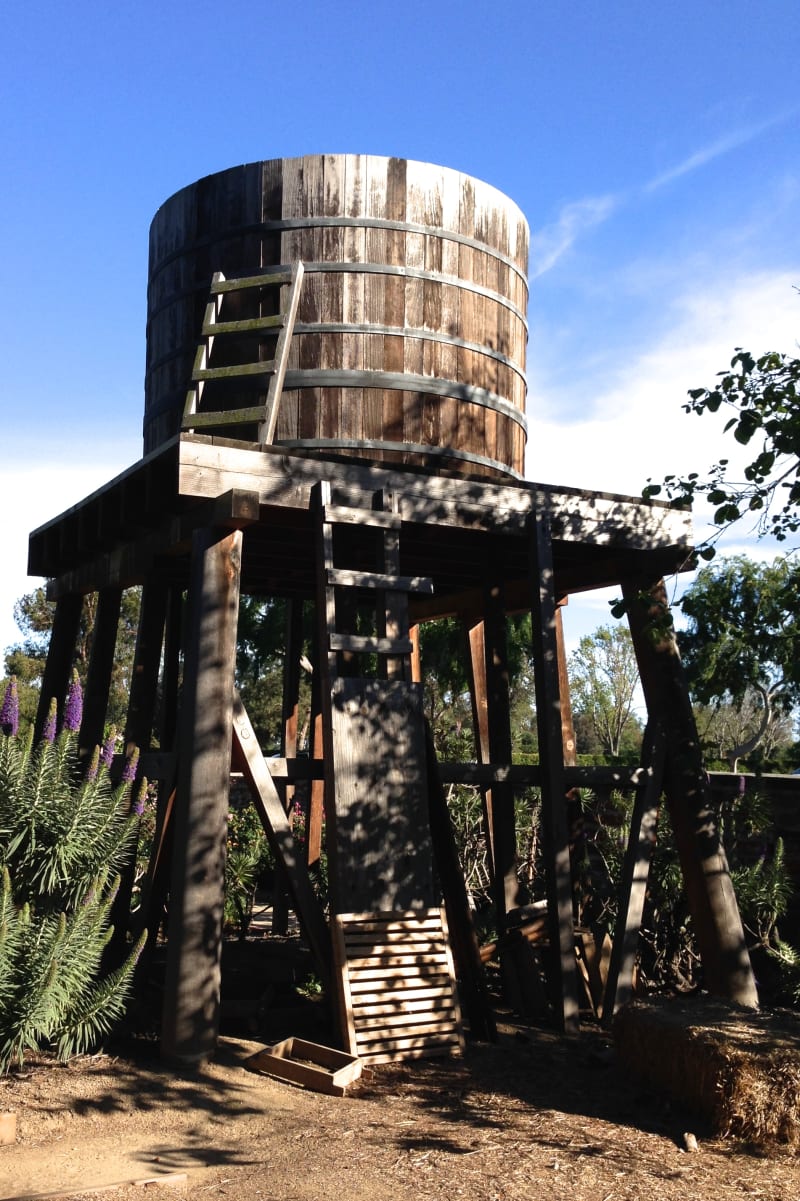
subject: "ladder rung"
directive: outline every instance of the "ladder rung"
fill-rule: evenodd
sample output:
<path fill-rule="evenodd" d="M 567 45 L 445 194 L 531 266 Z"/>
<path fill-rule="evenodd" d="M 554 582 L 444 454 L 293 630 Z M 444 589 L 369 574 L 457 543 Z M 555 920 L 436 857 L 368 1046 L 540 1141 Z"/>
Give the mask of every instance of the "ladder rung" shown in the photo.
<path fill-rule="evenodd" d="M 291 279 L 291 268 L 284 268 L 273 272 L 259 275 L 212 281 L 210 291 L 212 295 L 219 294 L 251 288 L 259 288 L 288 283 Z"/>
<path fill-rule="evenodd" d="M 182 429 L 192 429 L 204 426 L 212 426 L 242 424 L 250 424 L 263 420 L 264 414 L 264 405 L 260 406 L 233 410 L 198 412 L 185 415 L 182 422 Z"/>
<path fill-rule="evenodd" d="M 335 586 L 376 589 L 400 592 L 433 593 L 433 583 L 429 577 L 398 576 L 385 574 L 329 568 L 327 575 L 328 585 Z"/>
<path fill-rule="evenodd" d="M 245 376 L 272 375 L 275 369 L 274 360 L 262 362 L 196 370 L 193 373 L 192 379 L 198 381 L 233 378 Z"/>
<path fill-rule="evenodd" d="M 255 332 L 266 329 L 273 329 L 277 330 L 283 327 L 286 322 L 285 314 L 280 313 L 273 315 L 255 318 L 227 321 L 204 322 L 202 329 L 202 335 L 217 335 L 221 334 Z"/>
<path fill-rule="evenodd" d="M 377 510 L 354 508 L 339 506 L 328 505 L 323 507 L 323 520 L 331 523 L 353 524 L 395 529 L 401 526 L 402 520 L 399 514 Z"/>
<path fill-rule="evenodd" d="M 412 653 L 413 645 L 410 638 L 387 638 L 368 636 L 341 634 L 333 632 L 329 636 L 329 646 L 331 651 L 344 651 L 348 652 L 393 655 L 405 655 Z"/>

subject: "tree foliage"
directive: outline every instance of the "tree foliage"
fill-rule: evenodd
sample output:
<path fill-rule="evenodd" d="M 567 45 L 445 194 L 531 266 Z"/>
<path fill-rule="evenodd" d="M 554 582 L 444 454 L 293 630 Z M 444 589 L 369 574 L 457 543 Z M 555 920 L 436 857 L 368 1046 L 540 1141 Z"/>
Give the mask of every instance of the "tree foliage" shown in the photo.
<path fill-rule="evenodd" d="M 589 726 L 604 754 L 615 757 L 620 755 L 627 736 L 640 734 L 640 727 L 635 715 L 635 695 L 639 679 L 636 658 L 630 633 L 624 626 L 601 626 L 593 634 L 582 637 L 576 650 L 570 657 L 568 665 L 576 733 L 584 726 Z"/>
<path fill-rule="evenodd" d="M 16 676 L 20 692 L 20 708 L 24 727 L 33 721 L 46 660 L 56 604 L 47 599 L 45 589 L 40 587 L 20 598 L 14 606 L 15 619 L 22 638 L 6 651 L 5 664 L 7 676 Z M 122 593 L 116 648 L 109 693 L 108 722 L 119 727 L 124 727 L 141 601 L 141 589 L 132 587 Z M 73 662 L 81 682 L 85 683 L 91 652 L 99 594 L 91 593 L 84 600 Z"/>
<path fill-rule="evenodd" d="M 754 693 L 760 700 L 760 713 L 754 729 L 743 742 L 730 745 L 725 752 L 733 771 L 739 758 L 762 746 L 772 725 L 800 701 L 800 620 L 797 609 L 797 597 L 800 584 L 800 563 L 790 555 L 762 565 L 740 554 L 701 569 L 679 603 L 689 625 L 677 635 L 694 699 L 704 705 L 719 706 L 728 702 L 740 713 L 752 703 Z"/>
<path fill-rule="evenodd" d="M 716 387 L 691 390 L 683 411 L 695 414 L 731 412 L 725 428 L 741 446 L 755 446 L 755 456 L 744 468 L 742 480 L 732 479 L 729 460 L 721 457 L 702 478 L 696 471 L 685 476 L 667 475 L 662 485 L 649 483 L 643 493 L 647 499 L 665 491 L 670 498 L 692 504 L 698 496 L 705 496 L 714 509 L 713 521 L 719 530 L 700 550 L 701 557 L 712 559 L 719 534 L 748 514 L 755 518 L 759 535 L 770 535 L 781 542 L 800 529 L 800 359 L 772 351 L 757 358 L 738 347 L 728 372 L 720 373 Z"/>

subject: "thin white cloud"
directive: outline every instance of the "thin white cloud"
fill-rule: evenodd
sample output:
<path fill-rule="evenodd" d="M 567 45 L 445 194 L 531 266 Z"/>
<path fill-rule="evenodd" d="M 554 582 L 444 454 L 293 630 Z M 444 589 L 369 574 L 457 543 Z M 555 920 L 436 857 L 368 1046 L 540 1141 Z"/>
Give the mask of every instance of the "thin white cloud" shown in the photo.
<path fill-rule="evenodd" d="M 532 235 L 530 249 L 529 279 L 534 280 L 550 270 L 579 237 L 608 219 L 618 206 L 619 198 L 610 195 L 589 198 L 567 204 L 561 210 L 556 221 Z"/>
<path fill-rule="evenodd" d="M 745 126 L 721 137 L 709 145 L 693 153 L 675 166 L 660 174 L 644 185 L 643 190 L 646 194 L 659 189 L 679 178 L 701 168 L 717 158 L 753 140 L 769 129 L 795 115 L 797 109 L 787 113 L 782 113 L 757 124 Z"/>
<path fill-rule="evenodd" d="M 581 406 L 570 396 L 531 395 L 528 400 L 529 446 L 528 477 L 543 482 L 638 495 L 649 476 L 657 481 L 669 472 L 702 471 L 720 455 L 720 437 L 727 415 L 695 417 L 681 411 L 689 388 L 709 385 L 729 365 L 735 346 L 743 346 L 758 354 L 771 348 L 795 354 L 799 312 L 793 285 L 797 272 L 742 274 L 724 277 L 720 274 L 701 282 L 693 275 L 685 293 L 671 298 L 672 324 L 616 374 L 598 371 L 597 379 L 609 381 L 594 390 L 589 411 L 584 403 L 580 417 L 571 422 L 557 421 L 558 412 L 580 412 Z M 729 436 L 724 442 L 733 462 L 737 446 Z"/>
<path fill-rule="evenodd" d="M 13 618 L 14 603 L 23 595 L 42 584 L 41 578 L 27 576 L 28 534 L 58 515 L 113 477 L 137 459 L 135 451 L 122 440 L 116 447 L 96 447 L 90 461 L 81 461 L 79 448 L 63 445 L 59 456 L 54 450 L 51 458 L 45 452 L 26 461 L 17 453 L 14 466 L 4 466 L 0 472 L 0 509 L 7 517 L 0 525 L 0 549 L 4 570 L 0 577 L 0 679 L 3 671 L 2 654 L 22 637 Z"/>

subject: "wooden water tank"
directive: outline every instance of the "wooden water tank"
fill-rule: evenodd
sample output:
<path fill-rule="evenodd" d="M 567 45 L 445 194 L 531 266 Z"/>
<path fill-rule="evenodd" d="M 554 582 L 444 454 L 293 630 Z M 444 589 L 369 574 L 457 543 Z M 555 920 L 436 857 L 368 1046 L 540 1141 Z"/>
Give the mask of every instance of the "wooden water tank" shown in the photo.
<path fill-rule="evenodd" d="M 275 440 L 296 453 L 349 455 L 378 462 L 415 464 L 486 475 L 522 475 L 525 444 L 525 383 L 528 225 L 518 206 L 491 186 L 451 169 L 402 159 L 350 155 L 322 155 L 257 162 L 211 175 L 179 191 L 158 210 L 150 231 L 144 449 L 147 453 L 178 432 L 212 274 L 221 270 L 228 279 L 303 260 L 305 277 Z M 225 404 L 232 409 L 254 403 L 231 392 Z"/>

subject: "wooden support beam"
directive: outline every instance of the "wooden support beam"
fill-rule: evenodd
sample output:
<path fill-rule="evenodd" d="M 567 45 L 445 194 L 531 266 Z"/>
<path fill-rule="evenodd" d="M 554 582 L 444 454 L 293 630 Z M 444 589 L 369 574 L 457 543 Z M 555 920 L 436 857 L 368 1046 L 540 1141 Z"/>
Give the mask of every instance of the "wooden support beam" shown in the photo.
<path fill-rule="evenodd" d="M 502 589 L 499 584 L 485 588 L 482 618 L 466 620 L 470 659 L 470 683 L 480 763 L 502 762 L 510 763 L 512 758 L 507 643 Z M 516 838 L 514 808 L 514 788 L 509 780 L 499 780 L 482 789 L 485 820 L 488 824 L 491 850 L 490 862 L 498 932 L 504 931 L 508 912 L 523 903 L 517 876 Z"/>
<path fill-rule="evenodd" d="M 176 741 L 184 611 L 184 601 L 183 590 L 179 587 L 171 585 L 168 592 L 164 639 L 161 707 L 159 718 L 159 741 L 162 748 L 173 749 Z"/>
<path fill-rule="evenodd" d="M 124 736 L 126 757 L 136 748 L 146 756 L 151 743 L 158 693 L 158 681 L 167 605 L 167 588 L 163 581 L 151 578 L 142 588 L 139 619 L 132 671 L 129 700 Z M 136 848 L 134 844 L 121 873 L 120 885 L 112 908 L 111 919 L 113 934 L 109 944 L 107 962 L 120 963 L 124 957 L 130 920 L 130 909 L 136 870 Z M 174 776 L 174 759 L 167 767 L 171 789 Z M 139 778 L 147 775 L 140 757 L 138 772 Z M 151 771 L 150 779 L 158 779 Z M 166 787 L 166 781 L 162 778 L 160 783 Z"/>
<path fill-rule="evenodd" d="M 58 707 L 58 722 L 63 718 L 63 708 L 71 677 L 82 612 L 83 598 L 76 594 L 67 594 L 57 601 L 34 728 L 34 744 L 40 740 L 46 723 L 51 700 L 55 699 Z"/>
<path fill-rule="evenodd" d="M 538 504 L 531 521 L 530 533 L 533 648 L 541 778 L 543 835 L 545 844 L 549 918 L 552 946 L 557 952 L 562 1027 L 567 1034 L 579 1032 L 579 992 L 575 952 L 571 873 L 565 799 L 566 788 L 556 632 L 556 603 L 552 551 L 552 539 L 546 503 Z"/>
<path fill-rule="evenodd" d="M 223 533 L 210 527 L 195 531 L 193 539 L 189 620 L 180 727 L 180 764 L 176 804 L 174 850 L 162 1038 L 162 1054 L 189 1064 L 207 1060 L 215 1048 L 219 1025 L 225 846 L 229 795 L 235 662 L 242 536 L 241 530 Z"/>
<path fill-rule="evenodd" d="M 705 984 L 709 991 L 745 1006 L 758 1006 L 758 997 L 738 907 L 711 799 L 692 707 L 673 629 L 669 621 L 669 602 L 663 581 L 643 580 L 622 588 L 650 721 L 662 724 L 666 739 L 665 794 L 704 970 Z"/>
<path fill-rule="evenodd" d="M 491 763 L 488 713 L 484 625 L 481 619 L 464 619 L 463 624 L 467 646 L 467 664 L 477 757 L 480 765 Z M 495 880 L 494 816 L 492 810 L 492 790 L 487 781 L 481 781 L 484 836 L 486 841 L 487 860 L 491 881 Z"/>
<path fill-rule="evenodd" d="M 303 601 L 298 598 L 288 598 L 286 604 L 286 617 L 284 649 L 281 737 L 281 755 L 295 759 L 297 751 L 298 718 L 303 626 Z M 272 933 L 276 935 L 287 935 L 289 912 L 287 891 L 288 883 L 281 863 L 277 859 L 273 891 L 272 916 Z M 295 791 L 295 784 L 284 777 L 278 784 L 278 791 L 284 810 L 288 814 L 293 802 Z"/>
<path fill-rule="evenodd" d="M 472 920 L 462 866 L 460 862 L 444 789 L 438 775 L 435 748 L 430 724 L 426 721 L 427 782 L 431 833 L 436 869 L 443 889 L 446 913 L 457 974 L 461 983 L 461 997 L 472 1035 L 476 1039 L 495 1041 L 497 1034 L 496 1027 L 477 938 Z"/>
<path fill-rule="evenodd" d="M 99 592 L 84 697 L 84 705 L 78 743 L 81 756 L 93 754 L 94 748 L 102 744 L 117 639 L 121 599 L 121 590 L 117 588 L 107 588 Z"/>
<path fill-rule="evenodd" d="M 302 851 L 295 840 L 285 811 L 241 699 L 237 694 L 234 701 L 233 714 L 233 743 L 236 762 L 241 768 L 250 788 L 254 803 L 273 852 L 283 868 L 298 918 L 324 981 L 330 984 L 331 960 L 330 941 L 323 912 L 314 892 L 302 859 Z"/>
<path fill-rule="evenodd" d="M 155 719 L 158 690 L 158 683 L 168 602 L 168 587 L 165 581 L 156 577 L 148 580 L 142 588 L 140 613 L 134 657 L 129 701 L 125 730 L 125 749 L 127 755 L 137 746 L 142 753 L 150 748 Z"/>
<path fill-rule="evenodd" d="M 618 908 L 608 975 L 602 1006 L 602 1023 L 610 1029 L 614 1014 L 632 997 L 635 959 L 642 922 L 648 877 L 655 840 L 659 804 L 663 786 L 666 744 L 663 728 L 648 723 L 643 742 L 642 758 L 645 780 L 636 791 L 631 819 L 629 839 L 623 863 Z"/>

